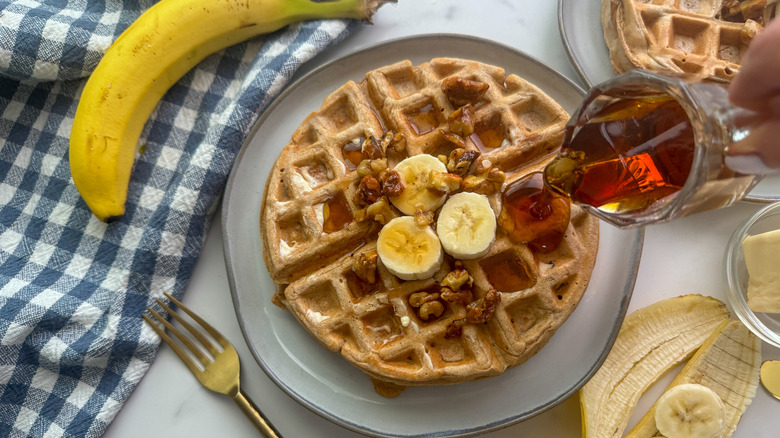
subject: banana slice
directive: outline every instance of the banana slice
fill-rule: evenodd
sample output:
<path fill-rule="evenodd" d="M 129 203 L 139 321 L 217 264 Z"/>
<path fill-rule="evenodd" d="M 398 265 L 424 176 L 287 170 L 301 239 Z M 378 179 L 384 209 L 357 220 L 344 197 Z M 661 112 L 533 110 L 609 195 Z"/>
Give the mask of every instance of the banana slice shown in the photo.
<path fill-rule="evenodd" d="M 405 159 L 398 163 L 393 170 L 398 172 L 404 184 L 404 189 L 400 196 L 389 197 L 390 201 L 404 214 L 413 215 L 417 209 L 433 211 L 441 207 L 445 200 L 447 193 L 435 188 L 433 179 L 436 173 L 447 174 L 447 167 L 437 158 L 427 154 L 419 154 Z"/>
<path fill-rule="evenodd" d="M 383 264 L 391 273 L 404 280 L 430 279 L 439 268 L 443 260 L 443 253 L 439 239 L 431 227 L 419 225 L 412 216 L 401 216 L 386 223 L 379 233 L 377 243 L 377 253 Z"/>
<path fill-rule="evenodd" d="M 458 259 L 472 259 L 484 256 L 488 250 L 495 237 L 496 231 L 496 217 L 486 196 L 469 192 L 461 192 L 450 197 L 443 206 L 439 214 L 437 222 L 437 232 L 444 250 L 449 254 Z"/>
<path fill-rule="evenodd" d="M 655 412 L 655 419 L 657 428 L 666 438 L 712 438 L 719 434 L 724 424 L 724 404 L 720 397 L 711 389 L 700 384 L 689 383 L 675 386 L 666 391 L 658 400 Z"/>

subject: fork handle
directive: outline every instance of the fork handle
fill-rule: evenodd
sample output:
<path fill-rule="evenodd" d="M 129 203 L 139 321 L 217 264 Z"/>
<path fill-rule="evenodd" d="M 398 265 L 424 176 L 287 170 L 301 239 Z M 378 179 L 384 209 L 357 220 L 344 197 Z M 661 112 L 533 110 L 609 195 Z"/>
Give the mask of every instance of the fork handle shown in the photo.
<path fill-rule="evenodd" d="M 252 400 L 241 390 L 239 390 L 236 395 L 232 397 L 233 401 L 238 405 L 246 416 L 262 434 L 264 437 L 273 438 L 282 438 L 282 436 L 274 427 Z"/>

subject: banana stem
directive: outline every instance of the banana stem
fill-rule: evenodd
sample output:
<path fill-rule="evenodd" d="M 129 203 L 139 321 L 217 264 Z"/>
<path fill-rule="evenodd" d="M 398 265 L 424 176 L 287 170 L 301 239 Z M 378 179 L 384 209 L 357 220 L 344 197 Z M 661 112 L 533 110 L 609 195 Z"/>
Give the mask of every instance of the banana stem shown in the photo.
<path fill-rule="evenodd" d="M 306 16 L 310 18 L 313 13 L 318 18 L 339 18 L 346 17 L 360 19 L 371 24 L 373 15 L 381 5 L 391 2 L 394 3 L 398 0 L 327 0 L 323 1 L 307 0 L 292 0 L 297 4 L 291 10 L 307 11 Z"/>

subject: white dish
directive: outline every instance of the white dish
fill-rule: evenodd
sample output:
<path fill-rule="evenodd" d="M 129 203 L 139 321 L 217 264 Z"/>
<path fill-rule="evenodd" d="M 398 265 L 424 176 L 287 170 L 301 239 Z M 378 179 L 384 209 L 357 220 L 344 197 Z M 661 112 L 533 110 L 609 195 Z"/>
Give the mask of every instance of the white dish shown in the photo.
<path fill-rule="evenodd" d="M 726 248 L 724 272 L 729 288 L 729 301 L 734 312 L 743 323 L 761 339 L 776 348 L 780 348 L 780 314 L 774 313 L 755 312 L 749 307 L 747 297 L 749 275 L 748 274 L 742 244 L 747 237 L 780 229 L 780 203 L 775 203 L 764 207 L 753 215 L 734 232 Z"/>
<path fill-rule="evenodd" d="M 270 303 L 274 288 L 262 259 L 262 247 L 258 227 L 265 182 L 275 159 L 301 121 L 312 111 L 318 109 L 326 96 L 350 79 L 358 81 L 370 70 L 407 58 L 416 64 L 439 56 L 469 58 L 500 66 L 534 83 L 571 112 L 579 104 L 583 91 L 565 77 L 518 51 L 486 40 L 453 35 L 431 35 L 390 41 L 355 53 L 316 69 L 287 89 L 257 123 L 254 133 L 243 146 L 230 175 L 223 202 L 223 235 L 228 276 L 239 321 L 246 340 L 256 359 L 271 379 L 293 398 L 311 410 L 344 427 L 372 436 L 465 436 L 500 428 L 538 414 L 571 396 L 595 373 L 611 347 L 629 303 L 639 264 L 644 234 L 642 230 L 619 230 L 603 223 L 596 266 L 589 288 L 577 309 L 546 346 L 526 363 L 498 377 L 450 386 L 410 388 L 396 398 L 388 399 L 376 394 L 368 378 L 338 355 L 325 350 L 290 314 Z"/>
<path fill-rule="evenodd" d="M 604 41 L 603 31 L 601 23 L 601 6 L 602 0 L 559 0 L 558 7 L 558 17 L 560 33 L 569 57 L 582 80 L 588 88 L 616 76 L 611 66 L 608 49 Z M 767 203 L 780 200 L 780 172 L 764 178 L 750 193 L 745 199 L 749 201 Z"/>

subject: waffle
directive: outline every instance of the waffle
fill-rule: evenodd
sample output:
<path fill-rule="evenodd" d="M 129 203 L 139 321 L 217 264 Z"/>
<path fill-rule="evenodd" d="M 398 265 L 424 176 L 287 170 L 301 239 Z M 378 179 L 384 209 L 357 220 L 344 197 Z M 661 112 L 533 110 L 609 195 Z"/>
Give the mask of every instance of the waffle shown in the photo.
<path fill-rule="evenodd" d="M 503 69 L 478 62 L 439 57 L 417 66 L 406 60 L 369 72 L 361 83 L 349 82 L 328 96 L 320 108 L 303 121 L 277 159 L 266 185 L 260 226 L 264 244 L 264 260 L 277 289 L 273 302 L 287 308 L 322 345 L 341 355 L 374 379 L 376 390 L 409 386 L 455 383 L 498 374 L 528 359 L 542 348 L 580 302 L 590 278 L 598 246 L 598 221 L 572 204 L 570 222 L 561 243 L 551 252 L 536 251 L 529 245 L 512 243 L 500 228 L 489 252 L 480 259 L 459 261 L 447 256 L 439 271 L 430 279 L 405 281 L 394 276 L 379 261 L 375 268 L 376 282 L 370 283 L 356 273 L 356 261 L 375 253 L 377 235 L 383 224 L 370 220 L 359 221 L 361 207 L 354 200 L 361 179 L 355 162 L 349 160 L 344 148 L 376 137 L 403 139 L 403 149 L 388 147 L 385 154 L 389 169 L 408 156 L 427 153 L 442 158 L 460 147 L 446 138 L 447 116 L 458 108 L 442 91 L 443 79 L 461 77 L 490 85 L 474 106 L 475 132 L 465 143 L 465 151 L 483 148 L 481 158 L 497 164 L 506 177 L 503 187 L 532 172 L 540 172 L 561 144 L 567 113 L 539 89 L 515 75 L 506 75 Z M 466 269 L 473 279 L 474 300 L 483 299 L 490 289 L 497 289 L 501 299 L 488 322 L 464 325 L 454 337 L 449 331 L 467 312 L 465 305 L 447 303 L 441 316 L 431 321 L 422 320 L 410 302 L 410 295 L 436 287 L 456 266 Z M 501 212 L 501 187 L 488 196 L 494 212 Z"/>
<path fill-rule="evenodd" d="M 715 82 L 730 82 L 739 70 L 742 57 L 751 40 L 778 11 L 780 2 L 775 0 L 602 0 L 601 20 L 613 70 L 619 74 L 634 68 L 641 68 L 652 71 L 670 71 L 696 75 Z"/>

